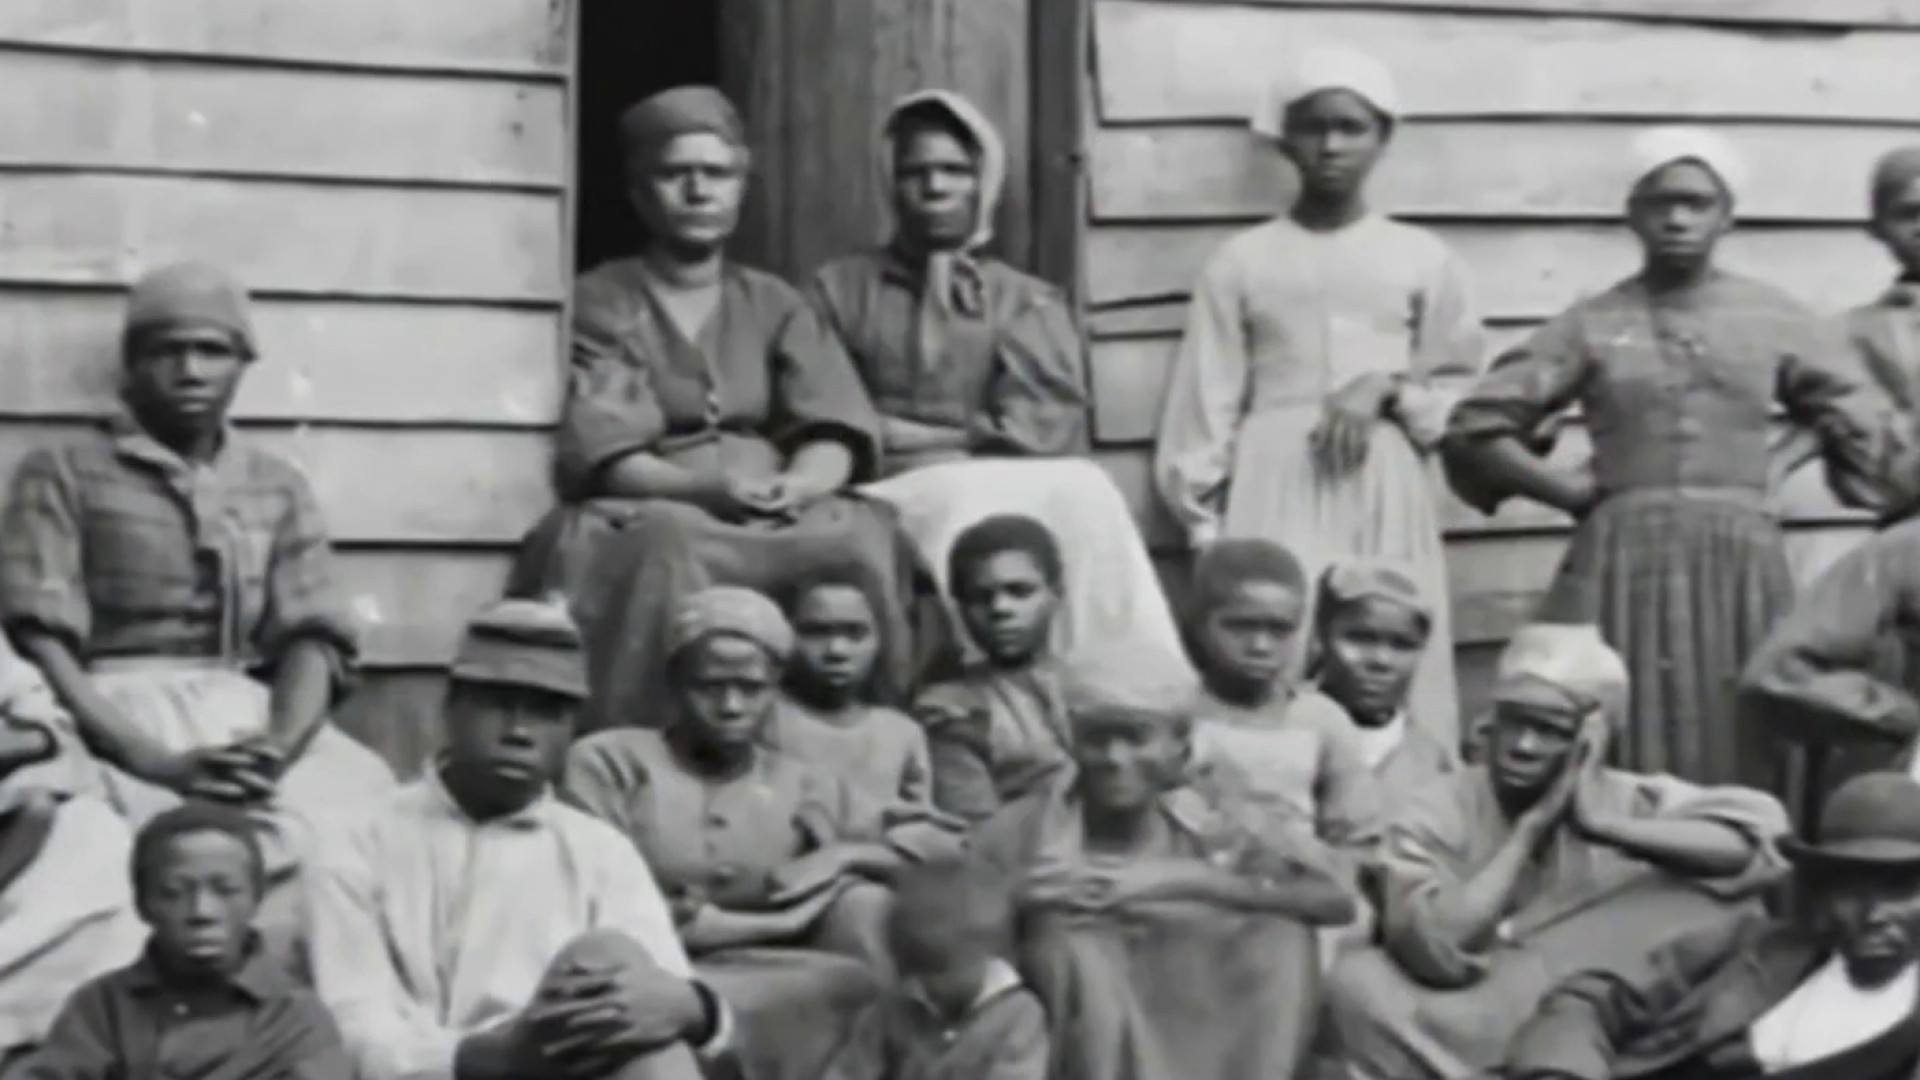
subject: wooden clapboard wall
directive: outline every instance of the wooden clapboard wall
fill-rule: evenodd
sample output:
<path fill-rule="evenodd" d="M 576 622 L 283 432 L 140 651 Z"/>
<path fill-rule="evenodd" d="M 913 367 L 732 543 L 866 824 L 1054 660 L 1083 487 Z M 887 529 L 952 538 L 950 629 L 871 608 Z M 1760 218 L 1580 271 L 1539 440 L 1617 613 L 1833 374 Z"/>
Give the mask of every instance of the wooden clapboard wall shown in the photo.
<path fill-rule="evenodd" d="M 391 674 L 443 665 L 465 614 L 499 590 L 510 546 L 550 502 L 546 432 L 558 409 L 560 313 L 566 285 L 569 5 L 549 0 L 7 0 L 0 4 L 0 474 L 30 449 L 64 437 L 113 404 L 117 325 L 124 286 L 144 270 L 186 256 L 227 266 L 254 291 L 262 356 L 236 408 L 247 430 L 304 465 L 339 542 L 341 572 L 365 627 L 372 686 L 360 703 L 356 731 L 405 765 L 420 755 L 419 725 L 386 724 L 382 703 L 409 680 Z"/>
<path fill-rule="evenodd" d="M 1510 342 L 1581 295 L 1600 290 L 1632 270 L 1635 250 L 1616 222 L 1623 197 L 1625 145 L 1648 122 L 1702 122 L 1724 133 L 1750 157 L 1754 175 L 1726 261 L 1833 311 L 1867 300 L 1888 283 L 1892 265 L 1861 231 L 1869 165 L 1886 148 L 1920 140 L 1920 4 L 1888 0 L 1249 0 L 1090 0 L 1093 65 L 1088 108 L 1086 218 L 1081 277 L 1091 333 L 1098 442 L 1162 548 L 1173 539 L 1148 485 L 1146 463 L 1191 281 L 1222 239 L 1284 207 L 1291 177 L 1275 154 L 1249 136 L 1244 117 L 1279 63 L 1313 41 L 1348 43 L 1374 52 L 1396 72 L 1408 114 L 1376 178 L 1374 194 L 1381 208 L 1434 228 L 1470 265 L 1495 346 Z M 1511 505 L 1491 520 L 1446 497 L 1452 600 L 1472 705 L 1474 675 L 1539 597 L 1564 547 L 1569 522 L 1536 507 Z M 1833 504 L 1814 469 L 1791 477 L 1781 498 L 1798 570 L 1805 575 L 1827 564 L 1866 531 L 1866 522 Z M 1561 452 L 1585 454 L 1584 433 L 1572 432 Z"/>

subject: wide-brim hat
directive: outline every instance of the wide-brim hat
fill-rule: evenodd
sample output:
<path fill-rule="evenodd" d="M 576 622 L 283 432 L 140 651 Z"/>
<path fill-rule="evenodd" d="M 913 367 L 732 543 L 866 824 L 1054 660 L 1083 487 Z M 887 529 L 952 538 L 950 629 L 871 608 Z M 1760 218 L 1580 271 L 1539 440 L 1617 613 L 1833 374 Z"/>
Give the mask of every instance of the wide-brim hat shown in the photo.
<path fill-rule="evenodd" d="M 1899 772 L 1871 772 L 1848 780 L 1827 800 L 1820 820 L 1817 839 L 1811 841 L 1791 836 L 1780 839 L 1778 847 L 1790 860 L 1807 867 L 1839 869 L 1920 870 L 1920 783 Z"/>

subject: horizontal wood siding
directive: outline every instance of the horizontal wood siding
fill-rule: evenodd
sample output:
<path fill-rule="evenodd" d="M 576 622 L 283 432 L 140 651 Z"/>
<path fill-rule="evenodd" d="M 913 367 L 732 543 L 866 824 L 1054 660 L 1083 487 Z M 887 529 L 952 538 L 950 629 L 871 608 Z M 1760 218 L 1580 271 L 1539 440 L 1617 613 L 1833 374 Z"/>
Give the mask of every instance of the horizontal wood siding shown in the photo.
<path fill-rule="evenodd" d="M 70 438 L 115 402 L 123 289 L 144 271 L 183 257 L 223 264 L 253 291 L 261 361 L 249 372 L 236 408 L 244 433 L 304 466 L 338 544 L 341 586 L 364 628 L 370 687 L 348 706 L 347 726 L 405 768 L 418 764 L 433 741 L 434 680 L 417 672 L 446 662 L 467 614 L 499 593 L 514 543 L 551 503 L 548 432 L 560 403 L 560 347 L 566 290 L 569 0 L 10 0 L 0 5 L 0 475 L 33 449 Z"/>
<path fill-rule="evenodd" d="M 1087 130 L 1087 235 L 1082 262 L 1100 459 L 1123 486 L 1171 574 L 1179 576 L 1179 540 L 1151 488 L 1148 459 L 1193 280 L 1221 241 L 1286 206 L 1294 180 L 1280 157 L 1246 130 L 1245 115 L 1286 59 L 1315 41 L 1357 44 L 1394 68 L 1407 112 L 1374 182 L 1376 205 L 1434 229 L 1468 264 L 1492 351 L 1515 345 L 1543 319 L 1633 271 L 1637 252 L 1616 221 L 1624 198 L 1626 145 L 1646 123 L 1689 121 L 1717 129 L 1748 156 L 1753 178 L 1740 203 L 1742 226 L 1726 243 L 1726 264 L 1775 283 L 1829 313 L 1865 301 L 1887 285 L 1894 267 L 1863 230 L 1870 163 L 1889 147 L 1920 142 L 1920 6 L 1883 0 L 1828 4 L 1764 0 L 1358 0 L 1093 0 L 1093 116 Z M 1532 613 L 1564 550 L 1570 521 L 1539 506 L 1511 501 L 1490 518 L 1461 505 L 1436 477 L 1448 539 L 1451 600 L 1468 684 L 1509 632 Z M 1816 467 L 1785 478 L 1778 499 L 1796 572 L 1804 578 L 1827 566 L 1871 527 L 1864 517 L 1836 505 Z M 1577 421 L 1555 452 L 1571 464 L 1590 452 Z"/>

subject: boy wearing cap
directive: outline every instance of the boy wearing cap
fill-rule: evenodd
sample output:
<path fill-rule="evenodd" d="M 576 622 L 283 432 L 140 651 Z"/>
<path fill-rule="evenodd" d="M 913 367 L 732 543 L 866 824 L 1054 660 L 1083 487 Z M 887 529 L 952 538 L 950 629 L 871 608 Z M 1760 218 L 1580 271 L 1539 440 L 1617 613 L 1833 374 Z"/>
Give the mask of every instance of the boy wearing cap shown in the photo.
<path fill-rule="evenodd" d="M 355 627 L 335 584 L 323 519 L 307 482 L 293 465 L 249 444 L 228 426 L 230 407 L 257 352 L 244 292 L 224 272 L 184 263 L 155 271 L 137 282 L 129 299 L 122 342 L 121 412 L 95 432 L 66 446 L 38 451 L 21 462 L 0 525 L 0 623 L 52 686 L 78 738 L 101 759 L 105 795 L 136 824 L 187 796 L 238 806 L 256 813 L 274 884 L 288 882 L 313 829 L 338 807 L 391 790 L 393 774 L 377 756 L 325 722 L 347 685 L 355 656 Z M 291 890 L 274 889 L 263 928 L 284 949 L 296 919 Z"/>
<path fill-rule="evenodd" d="M 130 862 L 137 905 L 151 932 L 144 954 L 130 966 L 92 981 L 73 994 L 48 1037 L 22 1072 L 26 1080 L 113 1080 L 117 1078 L 169 1077 L 175 1080 L 353 1080 L 352 1070 L 334 1022 L 310 991 L 300 985 L 265 951 L 253 923 L 265 885 L 263 857 L 251 823 L 242 812 L 215 804 L 190 803 L 161 814 L 140 830 Z"/>
<path fill-rule="evenodd" d="M 1646 131 L 1635 143 L 1625 219 L 1644 253 L 1639 274 L 1569 308 L 1501 358 L 1450 414 L 1445 447 L 1460 496 L 1487 513 L 1515 494 L 1567 512 L 1580 524 L 1539 615 L 1544 622 L 1597 624 L 1630 665 L 1634 699 L 1616 749 L 1617 764 L 1635 772 L 1668 773 L 1702 784 L 1738 783 L 1778 792 L 1785 787 L 1784 759 L 1738 724 L 1733 673 L 1792 604 L 1793 580 L 1770 499 L 1780 478 L 1770 446 L 1776 402 L 1801 433 L 1816 440 L 1836 496 L 1850 505 L 1877 507 L 1890 500 L 1902 436 L 1839 333 L 1778 289 L 1719 269 L 1714 252 L 1733 223 L 1745 171 L 1730 145 L 1713 133 L 1687 127 Z M 1572 470 L 1529 450 L 1523 443 L 1544 421 L 1578 403 L 1593 441 L 1591 467 Z"/>
<path fill-rule="evenodd" d="M 622 835 L 551 795 L 588 684 L 579 632 L 563 610 L 533 601 L 505 601 L 474 619 L 456 657 L 446 707 L 447 747 L 428 774 L 377 804 L 327 842 L 312 865 L 311 935 L 318 992 L 340 1023 L 361 1080 L 522 1080 L 527 1077 L 689 1080 L 720 1060 L 731 1024 L 720 1000 L 693 979 L 667 904 L 646 864 Z"/>
<path fill-rule="evenodd" d="M 1846 782 L 1825 805 L 1816 838 L 1781 840 L 1780 847 L 1793 863 L 1802 905 L 1796 917 L 1736 917 L 1676 937 L 1631 964 L 1573 975 L 1549 994 L 1512 1044 L 1499 1074 L 1511 1080 L 1608 1080 L 1619 1077 L 1701 1080 L 1786 1076 L 1801 1080 L 1910 1080 L 1920 1063 L 1920 787 L 1901 773 L 1868 773 Z"/>
<path fill-rule="evenodd" d="M 905 868 L 896 883 L 896 901 L 889 918 L 889 939 L 901 979 L 864 1013 L 824 1074 L 825 1080 L 1047 1080 L 1051 1048 L 1044 1009 L 1013 966 L 999 955 L 1009 940 L 1012 923 L 1007 883 L 989 868 L 954 856 Z"/>
<path fill-rule="evenodd" d="M 1609 963 L 1685 928 L 1720 924 L 1732 913 L 1754 909 L 1782 869 L 1772 840 L 1787 830 L 1784 811 L 1770 796 L 1739 787 L 1703 788 L 1669 776 L 1633 774 L 1605 766 L 1611 729 L 1620 722 L 1629 689 L 1624 664 L 1591 627 L 1541 624 L 1517 631 L 1499 664 L 1484 761 L 1407 792 L 1388 822 L 1380 866 L 1380 946 L 1343 953 L 1328 982 L 1330 1035 L 1352 1076 L 1364 1080 L 1453 1080 L 1495 1066 L 1526 1012 L 1562 977 Z"/>

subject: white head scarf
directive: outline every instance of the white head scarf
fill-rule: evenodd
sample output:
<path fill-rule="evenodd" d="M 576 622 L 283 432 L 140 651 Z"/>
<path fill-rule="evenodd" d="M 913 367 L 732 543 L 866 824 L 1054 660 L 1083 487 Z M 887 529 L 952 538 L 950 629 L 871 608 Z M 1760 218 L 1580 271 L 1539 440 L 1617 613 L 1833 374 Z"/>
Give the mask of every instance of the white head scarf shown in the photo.
<path fill-rule="evenodd" d="M 1295 103 L 1316 93 L 1329 90 L 1346 90 L 1360 97 L 1377 110 L 1391 118 L 1399 116 L 1400 99 L 1392 74 L 1384 64 L 1369 54 L 1347 47 L 1330 45 L 1311 49 L 1301 54 L 1289 72 L 1271 85 L 1252 113 L 1249 124 L 1257 134 L 1276 139 L 1282 134 L 1287 110 Z"/>
<path fill-rule="evenodd" d="M 1498 663 L 1494 698 L 1496 702 L 1527 704 L 1583 715 L 1599 710 L 1613 723 L 1624 716 L 1628 699 L 1629 674 L 1621 656 L 1604 641 L 1595 625 L 1542 624 L 1524 626 L 1512 636 Z"/>
<path fill-rule="evenodd" d="M 992 238 L 994 217 L 1005 186 L 1007 171 L 1007 153 L 1001 135 L 984 113 L 963 96 L 947 90 L 923 90 L 906 95 L 894 103 L 883 126 L 881 144 L 881 168 L 885 190 L 891 191 L 894 183 L 894 162 L 897 150 L 894 128 L 900 116 L 908 110 L 934 106 L 944 111 L 967 131 L 979 149 L 980 192 L 978 220 L 963 250 L 970 252 L 982 247 Z"/>
<path fill-rule="evenodd" d="M 1680 162 L 1697 162 L 1713 173 L 1737 202 L 1747 180 L 1747 167 L 1739 154 L 1722 136 L 1703 128 L 1687 126 L 1664 126 L 1645 130 L 1631 143 L 1629 191 L 1661 168 Z"/>

